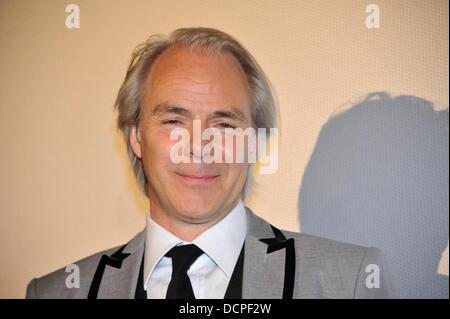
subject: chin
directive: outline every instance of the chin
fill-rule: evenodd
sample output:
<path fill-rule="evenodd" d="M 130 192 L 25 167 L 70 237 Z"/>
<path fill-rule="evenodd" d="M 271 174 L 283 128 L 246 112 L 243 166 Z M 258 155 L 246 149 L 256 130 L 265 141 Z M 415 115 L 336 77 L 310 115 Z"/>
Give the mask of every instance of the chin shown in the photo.
<path fill-rule="evenodd" d="M 197 221 L 200 223 L 207 222 L 214 218 L 218 212 L 219 200 L 212 196 L 206 198 L 198 196 L 195 198 L 179 199 L 179 203 L 183 203 L 179 208 L 180 214 L 187 220 L 193 222 Z"/>

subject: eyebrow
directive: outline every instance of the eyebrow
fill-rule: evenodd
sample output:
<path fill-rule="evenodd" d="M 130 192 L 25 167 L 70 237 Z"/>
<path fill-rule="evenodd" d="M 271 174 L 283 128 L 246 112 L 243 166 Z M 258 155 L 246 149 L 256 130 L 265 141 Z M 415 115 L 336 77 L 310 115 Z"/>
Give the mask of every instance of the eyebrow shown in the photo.
<path fill-rule="evenodd" d="M 192 113 L 190 111 L 182 107 L 174 105 L 163 104 L 159 104 L 154 108 L 153 113 L 155 115 L 174 114 L 176 114 L 184 116 L 188 116 Z"/>
<path fill-rule="evenodd" d="M 153 113 L 154 115 L 177 114 L 183 116 L 191 116 L 192 112 L 180 106 L 175 105 L 171 105 L 163 103 L 164 104 L 159 104 L 154 108 Z M 233 107 L 231 110 L 221 110 L 215 111 L 207 116 L 209 120 L 220 118 L 227 118 L 239 120 L 245 123 L 249 121 L 243 112 Z"/>
<path fill-rule="evenodd" d="M 247 118 L 244 113 L 239 110 L 233 107 L 231 111 L 226 110 L 216 111 L 209 115 L 208 118 L 209 120 L 219 118 L 227 118 L 239 120 L 245 123 L 247 122 Z"/>

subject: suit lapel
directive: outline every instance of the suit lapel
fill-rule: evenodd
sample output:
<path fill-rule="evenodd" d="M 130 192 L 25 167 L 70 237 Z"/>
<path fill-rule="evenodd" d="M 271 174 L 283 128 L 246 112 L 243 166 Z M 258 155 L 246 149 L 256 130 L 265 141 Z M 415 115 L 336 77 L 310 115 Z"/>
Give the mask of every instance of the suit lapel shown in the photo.
<path fill-rule="evenodd" d="M 127 299 L 135 297 L 137 281 L 144 251 L 144 232 L 141 232 L 127 244 L 116 251 L 109 255 L 103 255 L 95 273 L 88 296 L 91 299 L 96 298 Z"/>
<path fill-rule="evenodd" d="M 251 210 L 247 209 L 247 223 L 248 229 L 245 244 L 245 254 L 243 272 L 242 299 L 253 298 L 269 299 L 292 298 L 295 275 L 295 251 L 293 239 L 286 239 L 280 231 L 252 213 Z"/>
<path fill-rule="evenodd" d="M 245 243 L 244 243 L 239 256 L 231 277 L 230 280 L 227 290 L 225 294 L 224 299 L 242 299 L 242 282 L 244 261 Z"/>
<path fill-rule="evenodd" d="M 285 250 L 280 250 L 267 255 L 267 245 L 261 242 L 257 238 L 251 237 L 247 237 L 246 244 L 243 276 L 242 299 L 278 299 L 282 298 L 284 282 L 284 271 Z"/>
<path fill-rule="evenodd" d="M 143 280 L 144 274 L 144 262 L 145 250 L 144 252 L 141 263 L 139 272 L 137 284 L 135 288 L 135 292 L 134 299 L 147 299 L 147 295 L 145 290 L 144 289 L 144 278 Z"/>

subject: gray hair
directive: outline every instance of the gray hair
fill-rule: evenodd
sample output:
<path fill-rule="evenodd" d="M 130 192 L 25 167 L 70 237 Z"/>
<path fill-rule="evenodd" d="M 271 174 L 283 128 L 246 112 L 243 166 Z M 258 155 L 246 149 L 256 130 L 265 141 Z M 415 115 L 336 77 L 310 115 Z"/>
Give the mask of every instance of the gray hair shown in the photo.
<path fill-rule="evenodd" d="M 172 32 L 169 36 L 155 35 L 151 36 L 134 50 L 125 78 L 118 93 L 114 106 L 118 111 L 117 124 L 123 135 L 133 170 L 142 191 L 148 196 L 148 183 L 144 170 L 142 160 L 135 155 L 132 149 L 130 141 L 130 135 L 133 128 L 138 128 L 141 112 L 141 102 L 147 77 L 153 64 L 162 53 L 169 48 L 177 46 L 193 49 L 201 49 L 210 54 L 230 53 L 236 58 L 246 75 L 252 98 L 252 127 L 257 128 L 266 128 L 267 133 L 272 128 L 276 127 L 277 117 L 277 110 L 273 93 L 268 79 L 252 55 L 236 40 L 228 34 L 212 28 L 181 28 Z M 252 167 L 249 167 L 245 185 L 242 192 L 242 199 L 249 195 L 253 180 Z"/>

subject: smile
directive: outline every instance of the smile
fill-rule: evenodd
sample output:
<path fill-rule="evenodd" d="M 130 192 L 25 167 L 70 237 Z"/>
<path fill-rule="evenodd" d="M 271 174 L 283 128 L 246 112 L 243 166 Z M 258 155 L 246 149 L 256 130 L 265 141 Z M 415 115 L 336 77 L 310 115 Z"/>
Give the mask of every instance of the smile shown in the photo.
<path fill-rule="evenodd" d="M 213 182 L 217 180 L 220 175 L 205 175 L 187 174 L 183 174 L 177 173 L 177 174 L 183 181 L 188 183 L 191 184 L 195 184 L 199 185 L 212 183 Z"/>

